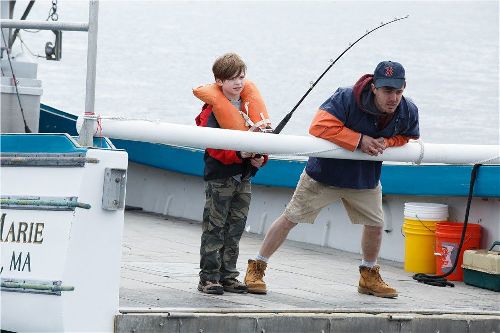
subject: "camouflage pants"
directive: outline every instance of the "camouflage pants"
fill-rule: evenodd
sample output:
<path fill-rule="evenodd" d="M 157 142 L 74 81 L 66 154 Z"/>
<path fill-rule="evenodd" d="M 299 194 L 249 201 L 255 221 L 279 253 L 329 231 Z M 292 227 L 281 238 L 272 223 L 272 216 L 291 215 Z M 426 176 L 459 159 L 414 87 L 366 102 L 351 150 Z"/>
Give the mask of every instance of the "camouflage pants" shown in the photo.
<path fill-rule="evenodd" d="M 247 217 L 251 198 L 251 185 L 249 180 L 244 180 L 240 183 L 232 177 L 207 181 L 205 185 L 206 201 L 203 214 L 202 231 L 200 253 L 201 257 L 200 262 L 200 278 L 204 280 L 215 280 L 217 281 L 230 278 L 236 278 L 239 274 L 236 268 L 236 264 L 239 253 L 239 242 L 245 227 Z"/>

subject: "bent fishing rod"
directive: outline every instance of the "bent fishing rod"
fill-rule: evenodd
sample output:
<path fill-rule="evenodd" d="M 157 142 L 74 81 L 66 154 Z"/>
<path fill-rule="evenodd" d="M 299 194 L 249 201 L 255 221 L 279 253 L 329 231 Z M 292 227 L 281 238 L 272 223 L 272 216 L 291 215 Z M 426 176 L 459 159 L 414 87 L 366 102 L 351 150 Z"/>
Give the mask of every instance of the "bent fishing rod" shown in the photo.
<path fill-rule="evenodd" d="M 341 57 L 356 44 L 365 37 L 377 30 L 385 26 L 398 21 L 405 19 L 409 17 L 409 15 L 405 15 L 407 16 L 396 18 L 386 23 L 382 22 L 379 26 L 368 31 L 354 42 L 349 44 L 349 46 L 334 60 L 330 60 L 331 63 L 326 69 L 310 87 L 298 102 L 293 108 L 281 121 L 278 125 L 273 131 L 274 134 L 279 134 L 288 122 L 295 111 L 316 85 Z"/>

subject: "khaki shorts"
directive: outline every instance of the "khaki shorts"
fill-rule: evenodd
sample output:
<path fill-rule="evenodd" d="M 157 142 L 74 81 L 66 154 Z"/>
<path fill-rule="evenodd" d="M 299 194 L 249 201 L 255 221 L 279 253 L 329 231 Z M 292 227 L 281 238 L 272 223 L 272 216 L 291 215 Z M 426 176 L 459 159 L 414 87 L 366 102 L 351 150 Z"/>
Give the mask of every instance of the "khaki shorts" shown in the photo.
<path fill-rule="evenodd" d="M 285 209 L 284 216 L 293 223 L 313 223 L 321 210 L 323 208 L 340 199 L 342 202 L 352 223 L 375 226 L 382 226 L 384 222 L 384 216 L 382 206 L 382 194 L 380 182 L 375 189 L 357 189 L 343 188 L 325 185 L 311 178 L 304 170 L 291 200 Z"/>

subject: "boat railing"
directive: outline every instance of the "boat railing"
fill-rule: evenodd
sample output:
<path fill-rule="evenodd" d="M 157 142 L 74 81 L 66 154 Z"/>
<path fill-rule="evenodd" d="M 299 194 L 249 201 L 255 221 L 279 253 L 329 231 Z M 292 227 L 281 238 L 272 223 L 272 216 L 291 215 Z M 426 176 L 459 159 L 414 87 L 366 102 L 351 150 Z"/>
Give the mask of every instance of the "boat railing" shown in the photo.
<path fill-rule="evenodd" d="M 5 19 L 1 19 L 0 24 L 2 29 L 6 28 L 25 29 L 51 30 L 56 31 L 89 31 L 89 23 L 83 22 L 70 22 L 48 21 L 31 21 L 23 20 Z"/>

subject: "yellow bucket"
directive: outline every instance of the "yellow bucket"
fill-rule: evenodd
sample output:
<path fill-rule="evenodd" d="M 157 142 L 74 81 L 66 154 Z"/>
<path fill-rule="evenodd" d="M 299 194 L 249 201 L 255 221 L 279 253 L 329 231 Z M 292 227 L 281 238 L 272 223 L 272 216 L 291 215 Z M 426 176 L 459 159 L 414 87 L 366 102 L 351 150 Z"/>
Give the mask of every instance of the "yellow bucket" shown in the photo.
<path fill-rule="evenodd" d="M 435 235 L 436 223 L 446 221 L 448 217 L 448 206 L 442 204 L 420 203 L 405 203 L 405 208 L 404 221 L 402 229 L 405 239 L 405 249 L 404 270 L 408 272 L 434 274 L 436 270 L 436 264 L 434 252 L 435 248 Z"/>

